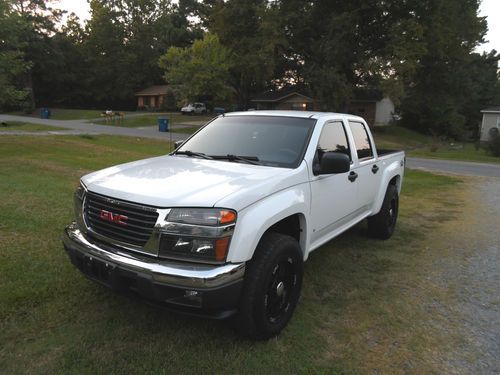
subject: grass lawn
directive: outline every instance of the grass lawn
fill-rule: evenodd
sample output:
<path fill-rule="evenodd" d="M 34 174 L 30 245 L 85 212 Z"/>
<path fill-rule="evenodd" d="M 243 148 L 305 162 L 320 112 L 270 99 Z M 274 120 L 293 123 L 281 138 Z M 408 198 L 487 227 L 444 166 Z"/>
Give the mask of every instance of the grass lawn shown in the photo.
<path fill-rule="evenodd" d="M 446 299 L 440 290 L 418 286 L 430 255 L 426 235 L 435 232 L 441 223 L 454 216 L 460 205 L 461 182 L 454 178 L 409 171 L 404 184 L 398 228 L 390 241 L 376 241 L 367 237 L 365 222 L 313 253 L 306 265 L 301 301 L 289 326 L 279 338 L 263 343 L 250 342 L 235 334 L 227 323 L 186 317 L 163 311 L 112 292 L 87 280 L 72 266 L 63 250 L 60 240 L 62 230 L 73 218 L 72 195 L 81 175 L 100 168 L 145 157 L 166 154 L 169 145 L 160 141 L 104 136 L 12 137 L 3 135 L 0 139 L 0 367 L 5 374 L 28 373 L 180 373 L 294 373 L 392 373 L 407 370 L 412 373 L 435 373 L 432 355 L 437 351 L 446 351 L 460 343 L 454 332 L 435 336 L 429 328 L 427 307 L 437 298 Z"/>
<path fill-rule="evenodd" d="M 50 119 L 61 120 L 67 120 L 90 119 L 99 118 L 101 113 L 104 110 L 71 109 L 66 109 L 50 108 L 51 112 Z M 40 109 L 38 108 L 31 114 L 26 114 L 22 112 L 13 112 L 8 114 L 35 117 L 40 117 Z"/>
<path fill-rule="evenodd" d="M 67 130 L 67 129 L 54 126 L 45 125 L 28 123 L 26 122 L 9 121 L 7 122 L 0 123 L 0 132 L 18 131 L 35 132 L 49 131 L 62 130 Z"/>
<path fill-rule="evenodd" d="M 191 123 L 196 123 L 203 124 L 214 117 L 213 115 L 197 115 L 189 116 L 183 115 L 176 113 L 169 113 L 161 114 L 163 113 L 151 114 L 146 113 L 144 114 L 139 114 L 129 117 L 125 117 L 123 121 L 113 121 L 106 123 L 106 120 L 104 119 L 98 121 L 94 121 L 95 124 L 104 125 L 116 125 L 126 127 L 137 127 L 156 126 L 158 117 L 165 117 L 169 119 L 170 124 L 173 124 L 174 130 L 176 124 Z"/>
<path fill-rule="evenodd" d="M 449 146 L 444 146 L 433 152 L 427 148 L 411 150 L 408 154 L 410 156 L 428 158 L 455 160 L 477 162 L 500 164 L 500 158 L 489 155 L 483 148 L 477 149 L 474 144 L 468 143 L 464 144 L 458 144 L 459 150 Z"/>
<path fill-rule="evenodd" d="M 489 155 L 483 148 L 477 149 L 473 143 L 469 142 L 456 142 L 452 145 L 449 143 L 439 143 L 437 151 L 430 151 L 433 144 L 433 138 L 399 126 L 388 126 L 386 127 L 377 127 L 374 131 L 375 144 L 380 148 L 399 149 L 405 150 L 408 156 L 454 160 L 490 163 L 500 163 L 500 158 Z"/>
<path fill-rule="evenodd" d="M 191 126 L 193 127 L 187 126 L 177 127 L 174 125 L 170 130 L 174 133 L 192 134 L 201 128 L 198 126 Z"/>

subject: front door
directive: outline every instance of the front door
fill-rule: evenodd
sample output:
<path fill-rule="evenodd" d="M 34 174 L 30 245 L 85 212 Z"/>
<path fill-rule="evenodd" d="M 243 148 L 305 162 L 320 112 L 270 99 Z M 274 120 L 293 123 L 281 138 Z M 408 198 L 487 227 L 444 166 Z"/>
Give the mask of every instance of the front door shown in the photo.
<path fill-rule="evenodd" d="M 353 214 L 358 209 L 356 200 L 357 192 L 357 180 L 348 179 L 350 172 L 326 175 L 311 176 L 311 193 L 312 197 L 311 208 L 311 243 L 321 240 L 351 220 Z M 322 130 L 320 138 L 317 147 L 315 162 L 319 162 L 323 153 L 328 152 L 338 152 L 348 154 L 352 161 L 351 152 L 344 124 L 340 121 L 334 121 L 325 124 Z"/>

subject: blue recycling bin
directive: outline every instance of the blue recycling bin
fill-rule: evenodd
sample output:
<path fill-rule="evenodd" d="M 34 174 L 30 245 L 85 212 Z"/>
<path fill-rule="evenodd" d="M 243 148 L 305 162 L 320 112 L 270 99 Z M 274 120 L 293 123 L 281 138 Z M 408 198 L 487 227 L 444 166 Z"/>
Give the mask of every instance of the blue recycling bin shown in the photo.
<path fill-rule="evenodd" d="M 48 119 L 50 116 L 50 109 L 45 107 L 43 108 L 41 108 L 40 113 L 40 117 L 43 119 Z"/>
<path fill-rule="evenodd" d="M 168 132 L 169 130 L 169 121 L 167 118 L 163 118 L 159 117 L 158 120 L 159 131 L 162 132 Z"/>

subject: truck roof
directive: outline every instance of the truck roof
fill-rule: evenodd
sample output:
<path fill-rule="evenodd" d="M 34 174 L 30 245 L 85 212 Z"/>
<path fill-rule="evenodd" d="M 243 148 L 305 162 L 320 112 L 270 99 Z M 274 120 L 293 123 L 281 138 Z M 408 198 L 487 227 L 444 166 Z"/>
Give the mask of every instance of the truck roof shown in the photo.
<path fill-rule="evenodd" d="M 351 118 L 357 118 L 362 119 L 361 117 L 350 114 L 339 113 L 331 112 L 307 111 L 281 110 L 250 110 L 248 111 L 234 112 L 226 113 L 225 116 L 277 116 L 286 117 L 309 118 L 318 119 L 325 116 L 347 116 Z"/>

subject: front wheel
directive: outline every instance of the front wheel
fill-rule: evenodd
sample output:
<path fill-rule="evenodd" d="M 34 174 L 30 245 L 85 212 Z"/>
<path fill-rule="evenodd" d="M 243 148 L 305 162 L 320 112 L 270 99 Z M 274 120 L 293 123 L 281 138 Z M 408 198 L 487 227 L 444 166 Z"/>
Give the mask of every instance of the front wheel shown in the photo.
<path fill-rule="evenodd" d="M 302 253 L 296 240 L 290 236 L 278 233 L 271 232 L 264 235 L 257 247 L 254 257 L 247 265 L 244 288 L 236 323 L 239 331 L 253 339 L 260 340 L 266 340 L 277 335 L 284 329 L 291 318 L 299 299 L 302 282 L 303 264 Z"/>
<path fill-rule="evenodd" d="M 368 218 L 368 228 L 369 234 L 373 237 L 385 240 L 390 238 L 394 232 L 398 215 L 399 203 L 398 191 L 395 185 L 389 185 L 387 189 L 381 209 L 379 213 Z"/>

